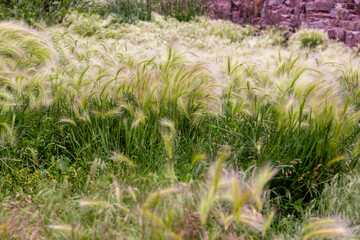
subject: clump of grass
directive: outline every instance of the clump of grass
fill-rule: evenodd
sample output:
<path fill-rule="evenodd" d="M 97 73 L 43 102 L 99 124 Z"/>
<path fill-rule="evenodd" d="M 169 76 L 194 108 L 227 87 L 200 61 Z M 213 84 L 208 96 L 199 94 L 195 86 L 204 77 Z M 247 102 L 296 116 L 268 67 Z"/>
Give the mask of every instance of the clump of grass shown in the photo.
<path fill-rule="evenodd" d="M 98 34 L 105 29 L 111 26 L 116 22 L 118 21 L 114 15 L 111 15 L 104 19 L 99 15 L 97 14 L 79 14 L 75 11 L 71 12 L 73 13 L 67 15 L 65 19 L 63 24 L 70 29 L 80 35 L 88 37 Z"/>
<path fill-rule="evenodd" d="M 328 42 L 328 38 L 326 33 L 324 31 L 320 30 L 303 29 L 292 35 L 290 40 L 294 42 L 298 42 L 302 48 L 306 48 L 313 49 L 323 46 Z"/>
<path fill-rule="evenodd" d="M 176 19 L 179 21 L 184 21 L 186 22 L 194 19 L 195 17 L 205 15 L 207 10 L 206 4 L 204 0 L 170 0 L 168 1 L 161 1 L 155 2 L 155 8 L 159 13 Z"/>

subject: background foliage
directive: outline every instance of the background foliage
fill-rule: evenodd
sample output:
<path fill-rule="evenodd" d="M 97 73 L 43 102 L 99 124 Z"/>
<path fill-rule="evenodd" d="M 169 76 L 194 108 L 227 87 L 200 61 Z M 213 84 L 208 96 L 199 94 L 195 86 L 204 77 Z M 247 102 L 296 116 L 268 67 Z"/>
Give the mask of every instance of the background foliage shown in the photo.
<path fill-rule="evenodd" d="M 203 0 L 173 0 L 169 1 L 151 0 L 104 0 L 100 1 L 94 0 L 20 0 L 0 0 L 0 19 L 8 20 L 13 19 L 21 19 L 32 25 L 40 21 L 44 21 L 48 25 L 61 23 L 68 12 L 75 9 L 82 13 L 94 14 L 95 13 L 105 18 L 112 14 L 116 16 L 116 21 L 121 22 L 133 23 L 140 20 L 145 21 L 151 21 L 151 17 L 154 10 L 169 17 L 173 17 L 180 21 L 189 21 L 197 16 L 206 14 L 206 8 Z"/>
<path fill-rule="evenodd" d="M 44 21 L 48 24 L 54 24 L 61 23 L 63 19 L 68 12 L 69 8 L 74 7 L 75 3 L 79 4 L 79 1 L 69 0 L 11 0 L 0 0 L 0 19 L 6 20 L 17 19 L 22 19 L 29 24 L 34 24 L 40 21 Z"/>

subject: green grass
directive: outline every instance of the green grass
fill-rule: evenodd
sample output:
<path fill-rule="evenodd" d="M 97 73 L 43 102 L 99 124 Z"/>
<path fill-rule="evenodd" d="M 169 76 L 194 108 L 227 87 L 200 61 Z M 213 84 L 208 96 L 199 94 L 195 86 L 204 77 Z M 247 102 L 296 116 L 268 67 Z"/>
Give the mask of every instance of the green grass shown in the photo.
<path fill-rule="evenodd" d="M 302 31 L 295 34 L 291 37 L 291 40 L 300 42 L 302 48 L 309 48 L 313 49 L 322 45 L 326 42 L 327 36 L 327 35 L 324 31 L 318 30 L 317 31 L 304 29 Z"/>
<path fill-rule="evenodd" d="M 21 19 L 32 25 L 36 24 L 40 21 L 43 21 L 47 24 L 56 24 L 61 22 L 67 13 L 69 9 L 75 6 L 79 7 L 83 6 L 82 1 L 66 0 L 59 1 L 57 0 L 0 0 L 0 20 Z"/>
<path fill-rule="evenodd" d="M 48 25 L 53 25 L 62 23 L 68 14 L 73 11 L 76 11 L 90 16 L 100 14 L 98 21 L 105 19 L 111 16 L 113 22 L 124 23 L 134 23 L 138 21 L 151 21 L 153 11 L 169 17 L 173 17 L 180 21 L 188 21 L 192 20 L 196 17 L 206 15 L 206 9 L 204 0 L 173 0 L 169 1 L 153 0 L 65 0 L 0 0 L 0 20 L 22 20 L 31 25 L 36 27 L 40 23 L 44 23 Z"/>
<path fill-rule="evenodd" d="M 5 239 L 232 239 L 239 237 L 246 239 L 308 239 L 318 237 L 358 238 L 357 183 L 359 172 L 359 120 L 358 103 L 359 91 L 357 70 L 360 60 L 352 50 L 324 38 L 317 48 L 305 47 L 296 36 L 285 43 L 274 30 L 255 36 L 253 28 L 234 25 L 224 21 L 212 21 L 200 16 L 186 23 L 152 14 L 153 22 L 139 21 L 132 24 L 123 23 L 114 15 L 104 18 L 99 15 L 75 12 L 66 15 L 61 25 L 49 27 L 40 25 L 35 29 L 17 22 L 0 22 L 0 173 L 0 238 Z M 302 36 L 305 29 L 296 34 Z"/>
<path fill-rule="evenodd" d="M 179 21 L 186 22 L 192 20 L 196 17 L 199 16 L 206 15 L 207 11 L 207 7 L 205 1 L 203 0 L 172 0 L 166 1 L 155 0 L 153 3 L 155 10 L 159 13 L 168 17 L 172 17 L 178 20 Z"/>

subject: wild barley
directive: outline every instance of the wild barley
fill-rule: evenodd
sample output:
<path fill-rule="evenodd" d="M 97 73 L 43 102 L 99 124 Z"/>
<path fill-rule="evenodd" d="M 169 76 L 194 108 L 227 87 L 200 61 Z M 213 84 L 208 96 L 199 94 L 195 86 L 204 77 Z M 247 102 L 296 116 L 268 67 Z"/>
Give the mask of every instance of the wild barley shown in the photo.
<path fill-rule="evenodd" d="M 112 160 L 117 161 L 121 163 L 125 163 L 130 166 L 133 167 L 135 167 L 135 165 L 133 161 L 124 155 L 119 153 L 113 152 L 111 158 Z"/>
<path fill-rule="evenodd" d="M 112 207 L 114 206 L 109 203 L 105 201 L 99 201 L 93 200 L 95 201 L 80 201 L 79 205 L 83 207 L 92 206 L 97 207 L 95 206 L 103 207 L 107 207 L 114 208 Z"/>
<path fill-rule="evenodd" d="M 304 240 L 311 239 L 317 237 L 336 238 L 341 237 L 345 238 L 351 236 L 351 231 L 342 220 L 334 219 L 328 218 L 330 219 L 321 219 L 312 221 L 304 227 L 301 231 L 304 235 Z"/>
<path fill-rule="evenodd" d="M 72 227 L 60 225 L 49 225 L 49 228 L 57 230 L 59 230 L 67 232 L 72 232 Z"/>

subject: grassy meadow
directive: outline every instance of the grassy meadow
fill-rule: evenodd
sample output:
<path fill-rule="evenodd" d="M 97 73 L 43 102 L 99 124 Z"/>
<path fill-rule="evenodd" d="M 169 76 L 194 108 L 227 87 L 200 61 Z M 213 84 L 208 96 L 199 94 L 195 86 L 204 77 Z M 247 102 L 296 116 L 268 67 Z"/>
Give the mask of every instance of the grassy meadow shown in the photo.
<path fill-rule="evenodd" d="M 360 124 L 360 99 L 359 72 L 360 58 L 357 51 L 330 40 L 320 31 L 302 29 L 287 39 L 281 30 L 272 28 L 259 32 L 252 26 L 244 27 L 224 21 L 178 14 L 164 16 L 148 11 L 150 19 L 120 20 L 115 10 L 109 15 L 77 11 L 66 12 L 59 21 L 37 21 L 1 20 L 0 28 L 0 239 L 292 239 L 360 239 Z"/>

